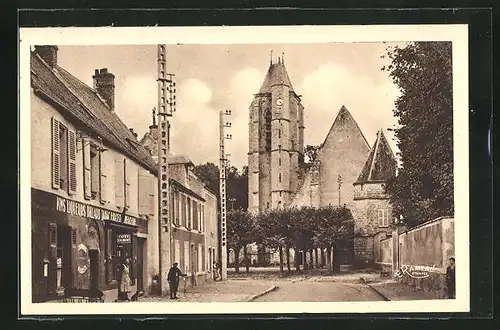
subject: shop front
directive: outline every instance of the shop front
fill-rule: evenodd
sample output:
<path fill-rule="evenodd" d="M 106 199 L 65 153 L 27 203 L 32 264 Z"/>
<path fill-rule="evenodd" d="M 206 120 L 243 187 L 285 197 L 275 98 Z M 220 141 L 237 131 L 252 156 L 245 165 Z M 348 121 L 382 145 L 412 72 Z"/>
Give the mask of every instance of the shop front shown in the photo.
<path fill-rule="evenodd" d="M 54 194 L 32 188 L 32 291 L 33 303 L 57 298 L 68 288 L 110 290 L 119 287 L 121 265 L 125 259 L 129 259 L 131 281 L 139 288 L 143 286 L 143 269 L 145 269 L 144 248 L 147 237 L 147 220 L 87 204 L 64 198 Z"/>

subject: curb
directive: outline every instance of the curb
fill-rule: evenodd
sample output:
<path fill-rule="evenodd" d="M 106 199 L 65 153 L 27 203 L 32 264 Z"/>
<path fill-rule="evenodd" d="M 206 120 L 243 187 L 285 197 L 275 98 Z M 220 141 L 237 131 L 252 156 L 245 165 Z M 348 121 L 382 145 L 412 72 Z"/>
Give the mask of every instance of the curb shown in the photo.
<path fill-rule="evenodd" d="M 387 301 L 391 301 L 392 300 L 388 298 L 378 290 L 373 287 L 372 285 L 368 284 L 365 285 L 368 287 L 380 296 L 383 300 Z"/>
<path fill-rule="evenodd" d="M 250 302 L 260 297 L 278 289 L 278 286 L 273 285 L 266 290 L 260 293 L 252 295 L 253 296 L 248 297 L 242 301 L 245 302 Z"/>

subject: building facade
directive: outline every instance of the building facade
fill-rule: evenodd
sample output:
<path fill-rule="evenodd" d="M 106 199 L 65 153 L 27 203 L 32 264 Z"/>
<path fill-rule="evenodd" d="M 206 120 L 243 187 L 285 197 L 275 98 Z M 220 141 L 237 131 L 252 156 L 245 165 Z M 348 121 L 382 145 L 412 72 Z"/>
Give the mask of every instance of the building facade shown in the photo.
<path fill-rule="evenodd" d="M 170 221 L 172 225 L 172 238 L 170 246 L 172 262 L 178 262 L 180 270 L 187 275 L 188 286 L 196 286 L 214 280 L 213 264 L 219 260 L 218 248 L 219 244 L 218 233 L 218 205 L 216 195 L 207 189 L 205 185 L 193 172 L 194 164 L 187 156 L 177 156 L 170 154 L 168 158 L 169 186 L 169 199 Z M 153 158 L 157 158 L 157 147 L 158 129 L 153 118 L 153 123 L 150 127 L 150 131 L 141 139 L 141 144 L 152 153 Z"/>
<path fill-rule="evenodd" d="M 32 293 L 34 302 L 55 298 L 67 288 L 98 289 L 112 295 L 117 295 L 119 267 L 125 259 L 129 259 L 133 289 L 147 291 L 159 269 L 156 165 L 145 148 L 137 141 L 137 137 L 117 116 L 114 106 L 114 75 L 105 69 L 95 70 L 93 88 L 86 85 L 57 64 L 57 46 L 37 46 L 31 55 L 31 149 Z"/>

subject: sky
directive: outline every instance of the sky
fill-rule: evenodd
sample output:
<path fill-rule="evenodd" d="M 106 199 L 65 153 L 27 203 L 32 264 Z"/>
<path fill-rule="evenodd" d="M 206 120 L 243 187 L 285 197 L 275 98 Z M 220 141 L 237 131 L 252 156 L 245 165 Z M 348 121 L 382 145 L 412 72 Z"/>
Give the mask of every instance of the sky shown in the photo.
<path fill-rule="evenodd" d="M 392 132 L 386 130 L 397 125 L 397 119 L 393 115 L 394 102 L 399 94 L 387 72 L 381 70 L 388 60 L 381 57 L 389 43 L 326 43 L 321 44 L 281 44 L 167 45 L 167 72 L 175 74 L 177 111 L 171 119 L 171 153 L 186 155 L 196 164 L 219 161 L 219 111 L 230 109 L 232 127 L 226 132 L 232 134 L 232 140 L 227 140 L 226 151 L 231 154 L 230 163 L 238 168 L 247 165 L 249 105 L 260 87 L 268 70 L 272 51 L 274 63 L 278 56 L 283 56 L 285 65 L 295 92 L 301 96 L 304 107 L 305 144 L 317 145 L 323 142 L 340 108 L 344 105 L 356 120 L 371 147 L 378 130 L 383 127 L 394 153 L 398 152 Z M 107 46 L 59 46 L 58 59 L 59 65 L 90 86 L 94 85 L 91 79 L 95 69 L 106 68 L 115 75 L 115 111 L 127 126 L 132 128 L 142 137 L 152 122 L 152 109 L 157 105 L 157 58 L 156 45 Z"/>

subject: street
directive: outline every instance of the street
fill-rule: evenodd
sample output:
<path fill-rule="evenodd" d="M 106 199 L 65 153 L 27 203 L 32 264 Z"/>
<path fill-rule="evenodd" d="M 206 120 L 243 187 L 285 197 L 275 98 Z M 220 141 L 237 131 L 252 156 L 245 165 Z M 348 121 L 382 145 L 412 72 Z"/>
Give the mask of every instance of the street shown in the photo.
<path fill-rule="evenodd" d="M 254 300 L 256 302 L 328 302 L 351 301 L 379 301 L 383 300 L 379 295 L 367 286 L 363 284 L 340 283 L 330 282 L 319 282 L 303 281 L 299 282 L 281 281 L 276 281 L 275 284 L 278 288 Z"/>

